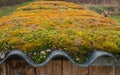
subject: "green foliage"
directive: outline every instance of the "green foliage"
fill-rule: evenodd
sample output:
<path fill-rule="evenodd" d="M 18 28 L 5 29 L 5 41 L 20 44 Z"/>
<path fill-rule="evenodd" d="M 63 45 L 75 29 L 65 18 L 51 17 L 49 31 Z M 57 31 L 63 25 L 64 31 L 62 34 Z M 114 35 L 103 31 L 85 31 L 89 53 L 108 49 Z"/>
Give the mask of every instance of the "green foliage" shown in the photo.
<path fill-rule="evenodd" d="M 112 16 L 111 17 L 111 18 L 120 24 L 120 15 L 114 15 Z"/>
<path fill-rule="evenodd" d="M 31 0 L 0 0 L 0 7 L 3 6 L 13 6 L 14 5 L 23 3 L 27 1 L 33 1 Z"/>
<path fill-rule="evenodd" d="M 17 6 L 7 6 L 0 9 L 0 17 L 4 16 L 9 14 L 15 10 Z"/>
<path fill-rule="evenodd" d="M 17 7 L 26 5 L 32 1 L 29 1 L 21 4 L 10 6 L 5 6 L 0 8 L 0 17 L 4 16 L 9 15 L 16 10 Z"/>
<path fill-rule="evenodd" d="M 114 11 L 116 7 L 117 6 L 112 5 L 114 6 L 107 5 L 109 6 L 105 5 L 107 6 L 103 5 L 91 5 L 90 4 L 89 9 L 95 11 L 99 13 L 103 13 L 107 11 Z"/>

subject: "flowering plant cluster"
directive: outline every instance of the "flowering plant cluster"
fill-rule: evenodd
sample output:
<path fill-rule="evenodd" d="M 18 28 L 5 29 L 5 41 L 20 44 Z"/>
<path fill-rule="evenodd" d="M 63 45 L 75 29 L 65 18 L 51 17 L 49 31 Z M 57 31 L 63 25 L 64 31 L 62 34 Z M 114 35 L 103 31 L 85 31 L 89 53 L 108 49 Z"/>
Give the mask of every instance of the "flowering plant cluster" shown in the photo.
<path fill-rule="evenodd" d="M 24 6 L 17 8 L 16 11 L 9 15 L 4 17 L 0 18 L 0 51 L 2 52 L 6 52 L 10 50 L 13 50 L 18 49 L 23 51 L 30 55 L 33 60 L 38 63 L 44 61 L 44 60 L 52 50 L 63 50 L 67 52 L 71 55 L 71 57 L 78 62 L 82 62 L 88 59 L 89 54 L 94 51 L 97 50 L 102 50 L 113 53 L 114 54 L 119 54 L 120 52 L 120 25 L 117 25 L 114 21 L 107 17 L 102 16 L 98 14 L 97 13 L 82 7 L 80 5 L 72 3 L 60 1 L 36 1 Z"/>

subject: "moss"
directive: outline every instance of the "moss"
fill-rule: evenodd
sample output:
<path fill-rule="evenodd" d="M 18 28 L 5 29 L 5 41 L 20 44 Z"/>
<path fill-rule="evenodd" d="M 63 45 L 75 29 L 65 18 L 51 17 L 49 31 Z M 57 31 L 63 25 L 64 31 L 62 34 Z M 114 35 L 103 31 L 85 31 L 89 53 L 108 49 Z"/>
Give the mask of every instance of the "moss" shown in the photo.
<path fill-rule="evenodd" d="M 74 60 L 80 63 L 81 63 L 87 60 L 91 53 L 92 52 L 98 49 L 106 51 L 115 54 L 119 54 L 120 52 L 120 38 L 119 40 L 120 34 L 120 26 L 115 23 L 114 21 L 107 17 L 104 17 L 90 10 L 83 8 L 79 5 L 72 3 L 60 1 L 36 1 L 24 6 L 17 8 L 16 11 L 11 14 L 11 15 L 0 18 L 0 28 L 1 26 L 0 33 L 0 49 L 3 53 L 9 50 L 19 49 L 25 52 L 37 63 L 44 61 L 46 57 L 47 57 L 51 51 L 56 50 L 63 50 L 67 52 Z M 46 52 L 44 53 L 46 54 L 41 54 L 41 51 Z M 49 49 L 50 49 L 50 52 L 45 51 Z"/>

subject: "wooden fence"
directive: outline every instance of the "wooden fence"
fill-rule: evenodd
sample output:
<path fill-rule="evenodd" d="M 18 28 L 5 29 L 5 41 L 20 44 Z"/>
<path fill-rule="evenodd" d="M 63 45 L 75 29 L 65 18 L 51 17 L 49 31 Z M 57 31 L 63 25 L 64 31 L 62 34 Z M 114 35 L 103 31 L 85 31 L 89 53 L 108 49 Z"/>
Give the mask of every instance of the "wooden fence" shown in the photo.
<path fill-rule="evenodd" d="M 23 60 L 14 60 L 10 61 L 6 61 L 4 64 L 0 65 L 0 75 L 120 75 L 120 67 L 108 66 L 109 67 L 105 66 L 107 67 L 103 66 L 90 66 L 86 68 L 81 68 L 77 67 L 70 62 L 71 61 L 65 60 L 52 60 L 46 65 L 42 67 L 37 67 L 35 68 L 30 66 Z"/>

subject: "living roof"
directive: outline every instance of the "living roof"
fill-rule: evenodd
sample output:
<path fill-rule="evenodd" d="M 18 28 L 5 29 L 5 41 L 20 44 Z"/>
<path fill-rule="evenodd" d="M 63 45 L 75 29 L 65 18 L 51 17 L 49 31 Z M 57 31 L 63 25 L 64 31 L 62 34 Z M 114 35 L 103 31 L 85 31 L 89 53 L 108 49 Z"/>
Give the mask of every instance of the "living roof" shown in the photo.
<path fill-rule="evenodd" d="M 57 49 L 58 50 L 63 50 L 67 52 L 75 61 L 80 62 L 87 60 L 91 52 L 98 50 L 101 50 L 109 52 L 115 54 L 119 54 L 120 52 L 120 25 L 118 25 L 112 20 L 108 17 L 105 17 L 95 12 L 88 9 L 84 8 L 77 4 L 67 2 L 59 1 L 37 1 L 21 7 L 17 7 L 16 11 L 9 15 L 4 17 L 0 18 L 0 51 L 5 53 L 9 51 L 10 50 L 17 50 L 15 49 L 21 50 L 29 55 L 34 61 L 38 63 L 44 61 L 44 59 L 48 56 L 50 52 Z M 82 58 L 80 59 L 76 59 L 80 57 Z"/>

